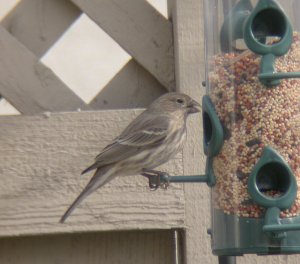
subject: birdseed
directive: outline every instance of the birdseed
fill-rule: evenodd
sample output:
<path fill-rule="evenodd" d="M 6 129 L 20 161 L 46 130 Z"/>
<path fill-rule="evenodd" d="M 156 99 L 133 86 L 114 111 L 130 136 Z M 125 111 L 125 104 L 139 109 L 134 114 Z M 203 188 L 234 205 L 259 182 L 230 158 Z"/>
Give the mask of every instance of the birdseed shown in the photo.
<path fill-rule="evenodd" d="M 214 157 L 213 168 L 217 181 L 213 191 L 213 203 L 215 208 L 222 209 L 225 213 L 245 217 L 251 217 L 258 218 L 263 216 L 265 209 L 251 200 L 247 190 L 248 178 L 254 166 L 260 158 L 265 146 L 271 146 L 284 158 L 291 168 L 296 178 L 298 189 L 300 185 L 300 79 L 283 79 L 277 87 L 267 88 L 258 81 L 259 66 L 262 57 L 248 51 L 244 55 L 232 53 L 219 54 L 213 57 L 210 66 L 212 70 L 209 74 L 209 94 L 224 129 L 225 138 L 223 146 L 218 155 Z M 276 71 L 281 72 L 295 72 L 300 71 L 300 33 L 294 33 L 292 46 L 287 54 L 276 59 Z M 281 212 L 280 217 L 293 217 L 300 214 L 300 192 L 297 192 L 296 200 L 291 208 Z M 265 195 L 276 198 L 282 194 L 277 190 L 268 190 Z"/>

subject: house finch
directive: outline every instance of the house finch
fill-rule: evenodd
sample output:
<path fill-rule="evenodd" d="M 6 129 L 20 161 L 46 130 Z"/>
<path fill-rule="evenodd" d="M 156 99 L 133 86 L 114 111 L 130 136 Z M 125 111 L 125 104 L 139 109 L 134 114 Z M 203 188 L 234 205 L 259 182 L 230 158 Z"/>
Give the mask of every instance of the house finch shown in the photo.
<path fill-rule="evenodd" d="M 199 112 L 199 104 L 188 96 L 181 93 L 172 92 L 165 94 L 154 101 L 150 106 L 128 125 L 126 129 L 112 143 L 105 147 L 99 155 L 95 159 L 95 163 L 83 171 L 82 174 L 86 173 L 92 170 L 96 169 L 95 174 L 84 189 L 61 218 L 60 221 L 62 224 L 75 208 L 90 194 L 117 176 L 124 175 L 132 175 L 139 174 L 146 175 L 156 173 L 160 173 L 152 169 L 172 159 L 181 149 L 186 135 L 186 120 L 188 115 Z"/>

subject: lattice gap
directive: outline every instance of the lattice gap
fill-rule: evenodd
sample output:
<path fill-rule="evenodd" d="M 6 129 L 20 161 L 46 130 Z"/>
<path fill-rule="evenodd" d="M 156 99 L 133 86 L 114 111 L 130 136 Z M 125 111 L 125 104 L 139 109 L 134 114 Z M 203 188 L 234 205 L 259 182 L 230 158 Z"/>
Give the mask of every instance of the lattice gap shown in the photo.
<path fill-rule="evenodd" d="M 83 13 L 41 59 L 43 63 L 54 71 L 58 77 L 82 99 L 88 104 L 115 75 L 132 57 L 125 51 L 107 34 L 103 30 Z"/>

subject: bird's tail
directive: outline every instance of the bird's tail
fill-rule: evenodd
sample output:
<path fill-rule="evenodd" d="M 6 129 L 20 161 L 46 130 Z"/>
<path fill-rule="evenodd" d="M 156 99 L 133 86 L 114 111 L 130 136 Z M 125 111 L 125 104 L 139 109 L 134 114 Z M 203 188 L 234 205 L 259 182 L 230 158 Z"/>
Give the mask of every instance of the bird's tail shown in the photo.
<path fill-rule="evenodd" d="M 110 175 L 111 177 L 113 173 L 111 170 L 111 166 L 103 168 L 104 167 L 97 169 L 97 170 L 94 175 L 91 179 L 90 181 L 84 189 L 80 194 L 70 206 L 61 218 L 59 222 L 63 224 L 68 217 L 81 202 L 88 196 L 97 189 L 106 183 L 110 180 L 111 180 Z"/>
<path fill-rule="evenodd" d="M 81 176 L 82 175 L 88 172 L 97 168 L 99 166 L 97 165 L 99 164 L 95 163 L 93 164 L 81 172 Z"/>

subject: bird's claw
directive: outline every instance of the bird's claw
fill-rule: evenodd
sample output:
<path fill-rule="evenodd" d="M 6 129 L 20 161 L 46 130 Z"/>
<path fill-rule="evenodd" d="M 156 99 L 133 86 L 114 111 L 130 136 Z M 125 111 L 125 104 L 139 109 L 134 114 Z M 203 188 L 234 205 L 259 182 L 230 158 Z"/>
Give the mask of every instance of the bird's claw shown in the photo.
<path fill-rule="evenodd" d="M 170 182 L 170 175 L 168 173 L 164 172 L 163 171 L 161 175 L 159 175 L 160 181 L 160 187 L 163 189 L 167 190 L 168 186 L 169 188 Z"/>
<path fill-rule="evenodd" d="M 151 191 L 154 191 L 158 189 L 159 187 L 166 190 L 168 187 L 170 182 L 169 179 L 169 174 L 165 172 L 150 172 L 152 173 L 146 172 L 148 173 L 142 173 L 142 175 L 148 178 L 149 182 L 149 187 Z"/>
<path fill-rule="evenodd" d="M 151 176 L 147 179 L 149 179 L 149 187 L 151 191 L 154 191 L 158 189 L 160 185 L 160 177 L 158 176 Z"/>

